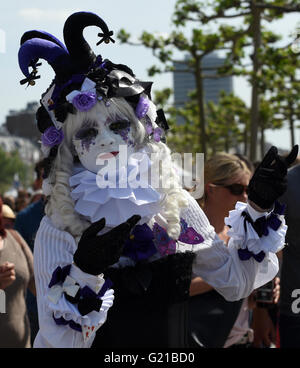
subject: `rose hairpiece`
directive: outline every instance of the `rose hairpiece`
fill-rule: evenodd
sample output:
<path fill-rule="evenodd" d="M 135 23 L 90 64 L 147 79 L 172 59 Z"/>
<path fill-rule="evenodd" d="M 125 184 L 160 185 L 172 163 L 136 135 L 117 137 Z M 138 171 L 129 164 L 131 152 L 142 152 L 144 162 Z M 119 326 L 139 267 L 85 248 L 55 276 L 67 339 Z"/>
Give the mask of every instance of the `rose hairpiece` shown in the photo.
<path fill-rule="evenodd" d="M 149 99 L 145 97 L 141 96 L 140 97 L 138 103 L 135 110 L 135 115 L 140 119 L 145 117 L 148 111 L 149 107 Z"/>
<path fill-rule="evenodd" d="M 76 90 L 73 91 L 66 96 L 66 100 L 71 103 L 72 103 L 75 108 L 80 111 L 87 111 L 91 109 L 97 102 L 97 100 L 96 83 L 89 79 L 90 78 L 85 78 L 80 91 Z"/>
<path fill-rule="evenodd" d="M 50 126 L 50 127 L 46 129 L 44 133 L 42 134 L 41 138 L 43 145 L 49 147 L 53 147 L 58 145 L 63 141 L 64 137 L 64 135 L 62 129 L 57 129 L 56 127 L 52 126 Z"/>
<path fill-rule="evenodd" d="M 160 142 L 161 139 L 163 134 L 163 129 L 159 127 L 153 128 L 151 121 L 148 119 L 147 118 L 146 125 L 146 131 L 149 135 L 153 135 L 153 138 L 155 142 Z"/>

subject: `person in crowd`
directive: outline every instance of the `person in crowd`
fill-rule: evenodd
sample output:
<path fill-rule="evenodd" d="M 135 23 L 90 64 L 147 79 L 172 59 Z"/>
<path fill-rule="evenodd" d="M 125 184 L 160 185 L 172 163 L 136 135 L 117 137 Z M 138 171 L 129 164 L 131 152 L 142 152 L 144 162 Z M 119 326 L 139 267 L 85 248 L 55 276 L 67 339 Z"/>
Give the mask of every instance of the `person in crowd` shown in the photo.
<path fill-rule="evenodd" d="M 5 229 L 12 229 L 14 228 L 16 216 L 14 212 L 8 205 L 4 204 L 3 203 L 2 208 L 3 225 Z"/>
<path fill-rule="evenodd" d="M 28 206 L 30 198 L 30 194 L 24 189 L 19 189 L 18 191 L 18 195 L 15 201 L 15 211 L 16 213 L 20 212 L 20 211 Z"/>
<path fill-rule="evenodd" d="M 286 205 L 285 211 L 288 227 L 286 239 L 286 245 L 282 252 L 281 281 L 281 293 L 279 307 L 279 322 L 280 344 L 281 348 L 300 348 L 300 270 L 299 266 L 300 262 L 300 236 L 299 232 L 300 216 L 299 212 L 300 204 L 299 188 L 300 176 L 300 165 L 298 164 L 290 169 L 287 176 L 288 187 L 285 193 L 279 200 Z"/>
<path fill-rule="evenodd" d="M 34 245 L 35 237 L 41 221 L 44 215 L 45 199 L 42 189 L 42 181 L 43 167 L 42 169 L 43 160 L 37 163 L 35 167 L 36 177 L 33 186 L 34 191 L 32 194 L 28 205 L 17 214 L 14 227 L 21 235 L 25 240 L 33 253 L 34 250 Z M 33 343 L 39 328 L 38 319 L 38 314 L 36 296 L 29 290 L 26 297 L 26 303 L 28 315 L 30 323 L 31 333 L 31 343 Z"/>
<path fill-rule="evenodd" d="M 213 288 L 200 277 L 192 279 L 190 291 L 191 296 L 190 301 L 190 332 L 191 344 L 198 347 L 250 347 L 255 339 L 255 345 L 259 345 L 261 341 L 258 337 L 254 338 L 254 332 L 251 327 L 250 318 L 250 311 L 256 308 L 255 301 L 255 292 L 243 300 L 236 302 L 227 302 L 219 297 L 216 292 L 212 292 Z M 246 202 L 248 198 L 248 187 L 250 179 L 254 171 L 251 163 L 242 156 L 225 153 L 218 153 L 206 161 L 204 169 L 204 196 L 198 202 L 214 228 L 219 238 L 227 245 L 230 238 L 228 234 L 229 229 L 224 220 L 235 207 L 237 202 Z M 265 310 L 255 311 L 255 330 L 260 331 L 258 322 L 263 314 L 263 329 L 262 333 L 265 344 L 268 338 L 263 335 L 268 335 L 270 327 L 274 333 L 272 322 Z M 276 289 L 276 302 L 278 299 L 278 289 Z M 204 307 L 202 313 L 201 303 Z"/>
<path fill-rule="evenodd" d="M 15 197 L 14 197 L 10 195 L 8 196 L 3 196 L 3 204 L 5 204 L 9 206 L 14 212 L 15 210 Z"/>
<path fill-rule="evenodd" d="M 45 196 L 39 193 L 40 200 L 34 201 L 25 208 L 18 213 L 16 217 L 14 226 L 15 230 L 19 232 L 29 246 L 32 252 L 34 251 L 34 243 L 37 231 L 40 225 L 40 223 L 44 215 L 45 200 Z M 33 344 L 34 339 L 37 333 L 39 328 L 38 319 L 38 312 L 37 307 L 36 296 L 29 290 L 26 297 L 26 302 L 28 315 L 30 323 L 31 331 L 31 343 Z"/>
<path fill-rule="evenodd" d="M 33 191 L 38 191 L 42 189 L 43 177 L 43 170 L 44 172 L 43 165 L 43 160 L 41 160 L 37 162 L 34 169 L 35 170 L 35 174 L 36 176 L 32 186 L 33 187 Z"/>
<path fill-rule="evenodd" d="M 39 57 L 47 60 L 55 72 L 55 78 L 43 96 L 37 114 L 37 122 L 42 135 L 42 150 L 45 155 L 43 189 L 46 196 L 45 216 L 42 220 L 34 243 L 34 260 L 40 328 L 34 343 L 34 347 L 187 347 L 186 312 L 192 274 L 201 277 L 227 299 L 232 301 L 247 297 L 253 289 L 271 280 L 278 271 L 277 249 L 282 247 L 286 230 L 283 217 L 277 230 L 271 229 L 268 235 L 260 234 L 256 226 L 257 220 L 265 222 L 275 201 L 285 190 L 284 182 L 288 166 L 293 162 L 297 147 L 282 161 L 275 147 L 271 149 L 250 181 L 248 203 L 242 203 L 232 212 L 227 221 L 232 233 L 226 248 L 194 198 L 181 187 L 172 160 L 171 153 L 165 142 L 166 121 L 162 110 L 158 110 L 151 99 L 151 83 L 138 80 L 130 68 L 95 55 L 82 35 L 85 27 L 93 25 L 101 28 L 99 43 L 112 41 L 112 32 L 98 15 L 88 12 L 76 12 L 67 19 L 64 26 L 64 44 L 48 32 L 31 30 L 22 35 L 19 53 L 19 65 L 26 78 L 20 82 L 35 85 Z"/>
<path fill-rule="evenodd" d="M 26 301 L 25 303 L 26 294 L 28 287 L 35 295 L 35 287 L 33 269 L 33 256 L 31 251 L 24 239 L 15 230 L 9 229 L 5 229 L 3 224 L 2 205 L 2 199 L 0 199 L 0 288 L 5 291 L 6 312 L 0 315 L 0 348 L 27 348 L 31 347 L 30 338 L 30 327 L 26 309 Z"/>
<path fill-rule="evenodd" d="M 43 193 L 42 189 L 37 189 L 39 190 L 34 191 L 31 196 L 30 200 L 29 205 L 33 203 L 38 202 L 43 198 Z"/>

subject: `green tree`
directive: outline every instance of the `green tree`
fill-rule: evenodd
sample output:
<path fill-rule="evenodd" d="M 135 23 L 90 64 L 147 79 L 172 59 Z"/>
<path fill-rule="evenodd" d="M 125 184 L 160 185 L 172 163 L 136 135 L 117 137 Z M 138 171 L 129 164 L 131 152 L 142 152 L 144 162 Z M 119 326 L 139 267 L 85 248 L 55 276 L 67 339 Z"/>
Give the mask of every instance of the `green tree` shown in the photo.
<path fill-rule="evenodd" d="M 33 176 L 33 169 L 31 166 L 24 164 L 20 157 L 18 152 L 16 151 L 10 153 L 6 152 L 0 147 L 0 192 L 2 194 L 12 186 L 15 174 L 19 175 L 21 185 L 26 187 L 31 183 Z"/>
<path fill-rule="evenodd" d="M 200 134 L 195 135 L 200 138 L 199 143 L 202 152 L 206 155 L 208 138 L 203 89 L 203 79 L 212 76 L 206 75 L 202 63 L 203 57 L 214 50 L 228 50 L 226 65 L 218 70 L 219 76 L 230 75 L 248 75 L 252 88 L 252 92 L 250 116 L 250 159 L 256 160 L 257 139 L 260 114 L 260 92 L 259 85 L 263 62 L 263 38 L 269 34 L 263 34 L 262 20 L 271 21 L 282 17 L 284 13 L 300 11 L 298 0 L 219 0 L 211 1 L 205 0 L 201 1 L 193 0 L 178 0 L 175 7 L 172 23 L 176 28 L 168 37 L 157 36 L 145 31 L 141 35 L 139 43 L 132 43 L 129 35 L 124 29 L 119 32 L 118 37 L 122 42 L 134 45 L 142 45 L 150 49 L 163 65 L 163 67 L 152 66 L 148 71 L 149 75 L 173 70 L 173 51 L 177 50 L 189 55 L 187 66 L 185 71 L 194 74 L 196 83 L 196 90 L 195 99 L 199 108 L 197 117 Z M 235 18 L 240 18 L 243 24 L 238 27 L 221 24 L 215 32 L 204 32 L 204 26 L 216 21 L 230 20 Z M 194 24 L 189 40 L 179 28 L 185 27 L 189 23 Z M 250 53 L 250 70 L 245 68 L 245 58 Z M 276 37 L 269 37 L 269 42 L 276 42 Z M 247 55 L 246 50 L 250 45 L 251 49 Z"/>
<path fill-rule="evenodd" d="M 270 22 L 276 19 L 282 18 L 285 13 L 296 12 L 300 12 L 300 5 L 298 0 L 216 0 L 213 2 L 207 1 L 185 0 L 179 0 L 176 5 L 175 17 L 178 23 L 185 24 L 186 21 L 198 22 L 200 24 L 206 24 L 212 21 L 224 19 L 242 18 L 245 28 L 237 30 L 233 30 L 230 26 L 232 39 L 238 41 L 233 44 L 232 52 L 228 54 L 228 61 L 232 63 L 239 64 L 244 55 L 244 48 L 250 43 L 252 48 L 251 55 L 251 65 L 250 81 L 252 88 L 251 99 L 250 122 L 250 159 L 256 161 L 257 142 L 260 114 L 260 92 L 259 85 L 262 74 L 262 66 L 264 62 L 263 44 L 262 40 L 263 34 L 262 20 Z M 271 37 L 270 42 L 274 42 Z M 221 32 L 223 27 L 220 27 Z"/>
<path fill-rule="evenodd" d="M 211 71 L 216 69 L 215 67 L 211 68 L 202 66 L 202 61 L 205 56 L 215 50 L 230 49 L 232 55 L 236 56 L 241 51 L 237 49 L 237 43 L 241 49 L 243 47 L 246 32 L 240 32 L 232 27 L 223 26 L 218 33 L 205 33 L 198 27 L 193 29 L 190 39 L 186 38 L 184 34 L 179 30 L 174 31 L 167 37 L 159 36 L 155 36 L 151 33 L 144 31 L 141 36 L 139 43 L 133 43 L 130 39 L 130 34 L 123 29 L 119 31 L 118 37 L 121 42 L 136 46 L 141 45 L 151 49 L 153 53 L 160 61 L 164 67 L 153 66 L 148 69 L 148 74 L 152 76 L 157 73 L 174 71 L 173 62 L 174 64 L 173 53 L 174 49 L 184 52 L 189 56 L 188 61 L 183 63 L 185 68 L 180 70 L 180 72 L 192 73 L 195 77 L 196 87 L 194 97 L 199 108 L 198 115 L 194 116 L 198 121 L 200 133 L 196 135 L 199 140 L 200 151 L 206 154 L 207 150 L 207 129 L 204 98 L 203 81 L 206 78 L 217 78 L 228 74 L 224 67 L 220 71 L 220 75 L 212 75 Z M 173 20 L 175 26 L 184 26 L 187 20 L 177 18 Z M 176 60 L 177 64 L 180 61 Z"/>
<path fill-rule="evenodd" d="M 268 98 L 269 104 L 273 105 L 274 115 L 274 124 L 278 124 L 278 120 L 281 120 L 281 126 L 284 122 L 288 124 L 290 130 L 291 142 L 291 147 L 295 146 L 295 129 L 296 123 L 300 118 L 300 81 L 299 77 L 300 69 L 300 62 L 299 55 L 294 52 L 291 47 L 288 47 L 277 49 L 270 47 L 266 50 L 265 57 L 265 65 L 262 71 L 263 78 L 261 79 L 260 86 L 262 93 Z"/>
<path fill-rule="evenodd" d="M 208 150 L 207 154 L 210 155 L 218 151 L 228 151 L 233 147 L 237 147 L 238 144 L 244 142 L 249 128 L 249 109 L 243 100 L 236 96 L 222 92 L 218 104 L 210 102 L 206 105 L 205 111 L 207 122 L 207 142 Z M 198 105 L 192 97 L 191 100 L 181 109 L 168 108 L 167 111 L 171 116 L 172 126 L 171 133 L 168 137 L 168 143 L 170 147 L 178 152 L 191 152 L 193 153 L 200 152 L 199 141 L 195 138 L 199 132 L 199 122 L 193 118 L 197 115 Z M 177 125 L 175 122 L 178 115 L 184 119 L 185 124 Z"/>

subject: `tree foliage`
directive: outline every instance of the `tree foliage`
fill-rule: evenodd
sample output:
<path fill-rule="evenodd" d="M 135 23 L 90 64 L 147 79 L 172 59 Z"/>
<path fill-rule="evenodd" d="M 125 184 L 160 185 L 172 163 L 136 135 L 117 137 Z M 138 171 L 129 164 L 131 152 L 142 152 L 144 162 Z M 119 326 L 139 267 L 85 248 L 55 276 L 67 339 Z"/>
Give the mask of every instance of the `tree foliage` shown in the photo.
<path fill-rule="evenodd" d="M 246 76 L 252 88 L 251 104 L 248 117 L 249 122 L 244 124 L 243 134 L 246 148 L 250 145 L 250 158 L 254 161 L 256 157 L 259 130 L 278 128 L 280 119 L 277 117 L 279 108 L 274 95 L 277 87 L 272 85 L 274 79 L 271 74 L 278 71 L 269 65 L 275 66 L 281 70 L 277 75 L 286 78 L 287 72 L 294 76 L 295 70 L 288 67 L 288 62 L 283 66 L 284 62 L 280 56 L 280 50 L 275 46 L 280 37 L 267 29 L 262 25 L 262 21 L 270 22 L 282 18 L 285 13 L 300 12 L 299 0 L 177 0 L 172 18 L 172 24 L 175 29 L 167 36 L 155 35 L 146 31 L 142 32 L 138 43 L 131 42 L 131 35 L 124 30 L 119 31 L 118 37 L 121 42 L 136 45 L 141 45 L 152 50 L 153 54 L 160 61 L 160 65 L 153 65 L 148 70 L 149 75 L 165 72 L 174 71 L 174 51 L 180 51 L 189 57 L 184 71 L 194 74 L 196 85 L 195 93 L 191 95 L 193 100 L 186 104 L 184 108 L 179 110 L 177 114 L 183 116 L 189 127 L 176 127 L 181 137 L 205 154 L 214 149 L 216 141 L 221 141 L 219 135 L 223 134 L 224 144 L 231 144 L 240 140 L 240 133 L 236 128 L 231 126 L 231 112 L 220 103 L 219 107 L 210 104 L 206 107 L 204 101 L 203 80 L 207 78 L 213 78 L 230 75 Z M 217 75 L 211 75 L 209 68 L 203 68 L 202 61 L 207 54 L 223 49 L 227 55 L 225 64 L 217 69 Z M 222 123 L 226 117 L 230 120 L 227 124 L 230 129 L 230 134 L 223 129 Z M 191 35 L 187 37 L 182 29 L 188 25 L 192 25 Z M 236 18 L 241 19 L 240 26 L 235 26 L 227 22 Z M 213 32 L 205 27 L 213 23 L 217 28 Z M 173 118 L 176 111 L 171 109 L 170 113 Z M 189 132 L 192 126 L 199 131 Z M 233 134 L 238 134 L 234 139 L 228 139 Z M 282 118 L 287 117 L 283 113 L 283 106 L 281 107 Z M 217 129 L 216 124 L 222 124 Z M 270 70 L 265 73 L 266 68 Z"/>
<path fill-rule="evenodd" d="M 30 166 L 25 164 L 21 159 L 17 151 L 11 152 L 9 153 L 5 151 L 0 147 L 0 193 L 2 194 L 11 187 L 12 187 L 14 179 L 14 175 L 17 174 L 19 175 L 21 185 L 27 187 L 32 179 L 33 173 L 33 168 Z"/>

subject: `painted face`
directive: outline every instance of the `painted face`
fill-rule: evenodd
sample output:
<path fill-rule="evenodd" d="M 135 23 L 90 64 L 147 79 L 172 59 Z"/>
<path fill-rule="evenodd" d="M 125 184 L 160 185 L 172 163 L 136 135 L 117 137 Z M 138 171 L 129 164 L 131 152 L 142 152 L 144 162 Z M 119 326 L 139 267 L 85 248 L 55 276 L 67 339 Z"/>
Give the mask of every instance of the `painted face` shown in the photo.
<path fill-rule="evenodd" d="M 97 163 L 97 159 L 110 159 L 114 158 L 118 159 L 118 155 L 120 150 L 119 146 L 123 145 L 127 146 L 128 157 L 134 150 L 133 128 L 131 122 L 127 117 L 118 115 L 112 117 L 107 114 L 103 114 L 99 113 L 93 114 L 87 119 L 83 121 L 82 125 L 73 137 L 73 143 L 79 159 L 82 165 L 88 170 L 92 172 L 97 173 L 101 167 Z"/>

